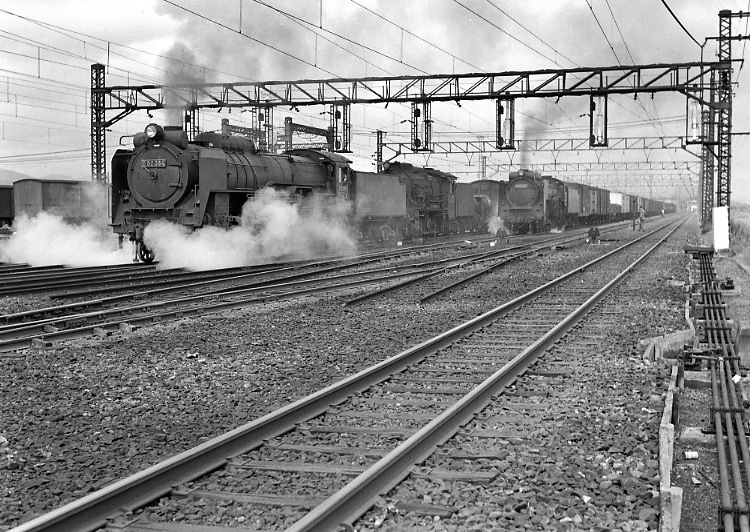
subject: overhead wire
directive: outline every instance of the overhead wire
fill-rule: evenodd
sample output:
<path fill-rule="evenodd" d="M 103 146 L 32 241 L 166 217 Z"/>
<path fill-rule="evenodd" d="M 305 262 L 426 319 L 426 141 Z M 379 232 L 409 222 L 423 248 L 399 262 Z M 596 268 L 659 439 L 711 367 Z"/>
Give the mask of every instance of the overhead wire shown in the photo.
<path fill-rule="evenodd" d="M 46 22 L 39 21 L 30 17 L 22 16 L 7 10 L 0 8 L 0 13 L 4 13 L 18 18 L 39 26 L 66 37 L 73 39 L 72 35 L 103 42 L 123 49 L 132 51 L 149 56 L 192 67 L 201 68 L 208 72 L 213 72 L 224 75 L 236 77 L 236 74 L 226 72 L 201 65 L 197 65 L 189 62 L 182 59 L 178 59 L 154 52 L 150 50 L 124 45 L 116 42 L 66 28 Z M 83 44 L 125 59 L 146 67 L 166 72 L 165 69 L 140 61 L 106 48 L 80 38 L 74 38 Z"/>
<path fill-rule="evenodd" d="M 665 0 L 661 0 L 662 3 L 666 8 L 670 14 L 673 18 L 688 36 L 701 48 L 701 45 L 692 35 L 687 29 L 676 15 L 672 10 Z"/>
<path fill-rule="evenodd" d="M 456 59 L 478 70 L 484 70 L 480 67 L 476 66 L 469 62 L 440 47 L 432 41 L 430 41 L 421 37 L 410 30 L 394 22 L 364 5 L 356 0 L 348 0 L 368 12 L 396 27 L 419 40 L 448 55 L 454 59 Z"/>
<path fill-rule="evenodd" d="M 560 52 L 549 44 L 546 39 L 543 39 L 535 33 L 519 22 L 505 11 L 498 6 L 491 0 L 484 0 L 494 8 L 499 11 L 539 41 L 561 57 L 572 64 L 576 67 L 580 68 L 580 65 Z"/>
<path fill-rule="evenodd" d="M 307 30 L 322 37 L 317 29 L 334 36 L 349 43 L 388 59 L 399 63 L 409 67 L 423 74 L 428 74 L 428 72 L 407 63 L 402 60 L 376 50 L 357 41 L 344 36 L 340 34 L 324 28 L 320 28 L 312 23 L 269 4 L 261 0 L 251 0 L 254 2 L 277 12 L 303 26 L 308 26 Z M 328 41 L 340 48 L 353 55 L 364 62 L 382 70 L 391 76 L 394 74 L 358 56 L 352 52 L 326 39 Z"/>

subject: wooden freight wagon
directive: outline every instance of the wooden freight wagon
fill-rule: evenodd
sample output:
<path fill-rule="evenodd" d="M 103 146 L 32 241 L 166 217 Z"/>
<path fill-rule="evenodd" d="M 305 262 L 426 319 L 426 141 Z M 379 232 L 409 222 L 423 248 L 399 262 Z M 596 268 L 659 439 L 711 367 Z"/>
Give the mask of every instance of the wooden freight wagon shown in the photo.
<path fill-rule="evenodd" d="M 107 218 L 108 192 L 108 186 L 88 181 L 46 180 L 36 179 L 25 179 L 14 182 L 13 187 L 13 199 L 16 215 L 25 214 L 30 217 L 34 217 L 40 213 L 45 212 L 59 216 L 71 223 L 76 223 Z"/>
<path fill-rule="evenodd" d="M 451 233 L 460 233 L 478 230 L 478 223 L 475 222 L 475 204 L 473 187 L 471 183 L 455 183 L 455 190 L 452 199 L 449 203 L 448 216 L 450 223 L 450 229 Z"/>

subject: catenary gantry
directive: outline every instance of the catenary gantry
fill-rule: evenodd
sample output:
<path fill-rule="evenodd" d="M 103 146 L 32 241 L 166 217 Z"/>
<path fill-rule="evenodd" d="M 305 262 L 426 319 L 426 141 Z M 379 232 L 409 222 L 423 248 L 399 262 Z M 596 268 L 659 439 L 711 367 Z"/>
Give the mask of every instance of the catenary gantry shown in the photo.
<path fill-rule="evenodd" d="M 645 93 L 680 92 L 709 110 L 729 109 L 729 119 L 717 120 L 718 139 L 725 144 L 732 139 L 720 128 L 731 125 L 731 102 L 714 97 L 713 83 L 731 78 L 731 61 L 728 56 L 717 62 L 703 62 L 506 72 L 418 76 L 381 77 L 162 86 L 155 85 L 106 87 L 104 83 L 104 65 L 92 65 L 92 172 L 94 179 L 106 180 L 105 129 L 136 110 L 153 110 L 173 107 L 185 110 L 187 122 L 194 126 L 197 108 L 215 108 L 250 107 L 255 116 L 268 118 L 275 107 L 289 106 L 331 105 L 332 127 L 341 151 L 348 151 L 350 142 L 348 117 L 351 104 L 412 103 L 412 151 L 432 151 L 430 107 L 433 102 L 480 100 L 495 100 L 497 104 L 497 126 L 496 149 L 515 148 L 512 129 L 507 127 L 507 120 L 512 121 L 513 102 L 519 98 L 556 98 L 571 96 L 590 97 L 592 109 L 605 107 L 608 95 Z M 718 200 L 729 203 L 729 173 L 728 162 L 717 164 L 719 176 L 727 182 L 718 186 L 722 193 Z M 608 146 L 605 115 L 604 132 L 590 131 L 589 146 Z M 704 156 L 729 157 L 729 149 L 725 146 Z M 106 119 L 106 112 L 117 112 L 113 118 Z M 266 125 L 264 132 L 272 135 Z"/>

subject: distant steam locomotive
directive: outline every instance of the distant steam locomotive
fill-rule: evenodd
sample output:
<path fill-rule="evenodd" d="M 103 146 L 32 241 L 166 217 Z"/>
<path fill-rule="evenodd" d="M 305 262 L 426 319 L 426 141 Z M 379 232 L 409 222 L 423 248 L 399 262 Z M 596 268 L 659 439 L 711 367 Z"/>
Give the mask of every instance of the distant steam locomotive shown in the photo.
<path fill-rule="evenodd" d="M 382 173 L 359 172 L 352 169 L 349 160 L 338 154 L 318 150 L 296 149 L 280 155 L 259 152 L 252 141 L 244 138 L 202 132 L 191 143 L 182 129 L 149 124 L 144 132 L 134 135 L 134 150 L 117 150 L 112 162 L 112 224 L 114 232 L 136 242 L 138 257 L 145 262 L 154 261 L 154 254 L 143 240 L 145 226 L 156 220 L 168 220 L 190 229 L 210 225 L 228 228 L 239 224 L 243 205 L 261 189 L 272 188 L 287 194 L 290 201 L 303 207 L 315 198 L 332 206 L 344 204 L 350 225 L 357 236 L 375 241 L 391 241 L 396 239 L 479 229 L 481 222 L 476 219 L 474 194 L 471 184 L 458 184 L 455 176 L 429 168 L 417 168 L 407 163 L 393 163 Z"/>
<path fill-rule="evenodd" d="M 674 213 L 677 207 L 672 203 L 615 192 L 579 183 L 567 183 L 550 176 L 544 176 L 532 170 L 520 169 L 509 173 L 509 180 L 500 187 L 485 189 L 486 203 L 497 202 L 498 208 L 497 214 L 503 223 L 502 230 L 512 234 L 547 231 L 556 229 L 631 219 L 643 208 L 646 216 L 654 216 L 663 213 Z"/>
<path fill-rule="evenodd" d="M 550 176 L 542 176 L 537 172 L 522 169 L 510 174 L 508 184 L 506 188 L 505 201 L 500 204 L 500 217 L 506 222 L 509 232 L 514 233 L 537 232 L 564 228 L 566 223 L 566 192 L 565 183 Z"/>

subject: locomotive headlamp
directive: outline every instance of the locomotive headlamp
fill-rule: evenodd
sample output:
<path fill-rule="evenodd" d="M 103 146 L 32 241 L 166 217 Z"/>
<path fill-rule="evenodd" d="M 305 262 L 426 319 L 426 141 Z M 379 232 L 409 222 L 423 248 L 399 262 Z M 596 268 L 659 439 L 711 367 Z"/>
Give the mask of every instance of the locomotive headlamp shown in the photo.
<path fill-rule="evenodd" d="M 164 131 L 162 127 L 156 124 L 151 123 L 145 129 L 146 137 L 150 140 L 159 140 L 164 138 Z"/>

